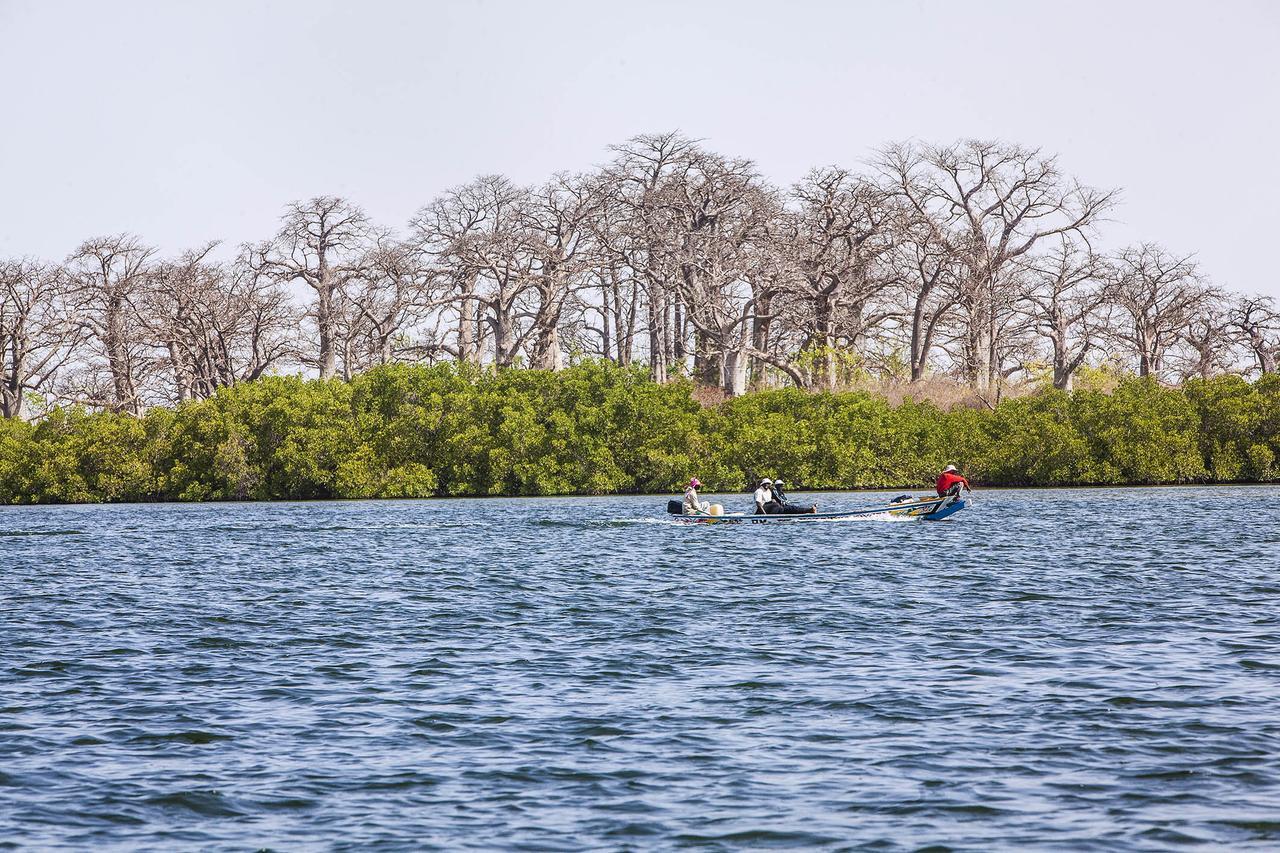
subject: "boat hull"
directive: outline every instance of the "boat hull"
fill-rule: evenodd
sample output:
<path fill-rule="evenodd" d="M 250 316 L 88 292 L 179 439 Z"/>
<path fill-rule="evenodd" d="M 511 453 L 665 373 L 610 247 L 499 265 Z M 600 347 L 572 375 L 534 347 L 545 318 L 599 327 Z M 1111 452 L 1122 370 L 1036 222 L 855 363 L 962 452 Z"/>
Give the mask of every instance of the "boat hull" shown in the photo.
<path fill-rule="evenodd" d="M 867 517 L 884 516 L 895 518 L 917 518 L 923 520 L 941 520 L 965 508 L 966 502 L 956 495 L 936 498 L 923 498 L 858 510 L 801 514 L 729 514 L 717 516 L 705 515 L 672 515 L 674 520 L 692 523 L 710 523 L 714 524 L 733 523 L 795 523 L 844 520 Z"/>

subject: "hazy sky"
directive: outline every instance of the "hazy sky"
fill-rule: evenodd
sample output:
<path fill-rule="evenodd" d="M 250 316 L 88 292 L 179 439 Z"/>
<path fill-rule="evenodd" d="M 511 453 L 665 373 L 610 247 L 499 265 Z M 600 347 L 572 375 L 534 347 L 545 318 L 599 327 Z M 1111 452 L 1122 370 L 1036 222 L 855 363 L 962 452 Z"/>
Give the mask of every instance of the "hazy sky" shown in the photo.
<path fill-rule="evenodd" d="M 1123 187 L 1123 203 L 1106 229 L 1110 245 L 1149 239 L 1197 256 L 1216 282 L 1235 289 L 1280 294 L 1280 277 L 1271 258 L 1280 230 L 1280 94 L 1280 2 L 1233 2 L 603 2 L 40 2 L 0 1 L 0 253 L 62 257 L 89 235 L 131 230 L 170 253 L 215 237 L 235 243 L 270 236 L 285 202 L 319 194 L 348 195 L 382 223 L 399 225 L 436 193 L 481 173 L 500 172 L 531 183 L 557 170 L 581 170 L 608 159 L 607 146 L 639 133 L 679 129 L 724 153 L 752 157 L 775 182 L 788 183 L 816 164 L 858 164 L 890 139 L 1001 138 L 1057 152 L 1065 169 L 1097 187 Z"/>

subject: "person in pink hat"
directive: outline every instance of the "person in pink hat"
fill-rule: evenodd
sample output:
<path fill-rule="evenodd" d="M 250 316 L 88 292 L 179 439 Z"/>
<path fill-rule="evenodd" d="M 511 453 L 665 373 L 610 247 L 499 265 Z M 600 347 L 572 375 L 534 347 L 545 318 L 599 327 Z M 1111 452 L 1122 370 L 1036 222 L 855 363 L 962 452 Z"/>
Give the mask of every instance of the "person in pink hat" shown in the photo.
<path fill-rule="evenodd" d="M 684 491 L 683 511 L 685 515 L 692 514 L 703 514 L 709 511 L 709 503 L 699 501 L 697 490 L 703 485 L 695 476 L 690 480 Z"/>

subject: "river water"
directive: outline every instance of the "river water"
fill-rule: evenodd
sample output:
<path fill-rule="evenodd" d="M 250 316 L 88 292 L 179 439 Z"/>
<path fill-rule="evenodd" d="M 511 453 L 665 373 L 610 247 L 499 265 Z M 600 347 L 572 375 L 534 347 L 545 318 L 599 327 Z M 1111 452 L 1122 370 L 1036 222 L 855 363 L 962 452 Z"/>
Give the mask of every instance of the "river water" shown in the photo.
<path fill-rule="evenodd" d="M 327 503 L 0 508 L 0 848 L 298 849 L 791 847 L 1163 849 L 1189 841 L 1270 850 L 1280 848 L 1280 487 L 1230 488 L 979 492 L 970 508 L 943 522 L 869 520 L 791 525 L 685 525 L 661 519 L 665 498 L 589 498 Z M 822 508 L 866 506 L 876 495 L 825 494 Z"/>

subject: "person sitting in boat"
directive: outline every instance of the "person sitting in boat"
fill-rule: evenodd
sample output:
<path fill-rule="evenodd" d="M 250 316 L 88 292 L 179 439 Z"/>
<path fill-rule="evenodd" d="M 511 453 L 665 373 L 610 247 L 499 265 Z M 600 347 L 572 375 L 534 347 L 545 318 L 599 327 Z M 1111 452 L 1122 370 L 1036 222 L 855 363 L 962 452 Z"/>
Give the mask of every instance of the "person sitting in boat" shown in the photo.
<path fill-rule="evenodd" d="M 763 477 L 753 495 L 755 503 L 755 514 L 776 514 L 782 511 L 781 504 L 775 501 L 772 489 L 772 480 Z"/>
<path fill-rule="evenodd" d="M 683 513 L 687 515 L 696 515 L 708 513 L 711 507 L 708 502 L 700 501 L 697 491 L 703 484 L 694 476 L 689 482 L 684 491 Z"/>
<path fill-rule="evenodd" d="M 788 501 L 784 490 L 785 484 L 781 478 L 772 481 L 771 490 L 774 502 L 778 508 L 775 512 L 786 514 L 810 514 L 818 512 L 815 504 L 806 507 L 793 504 Z"/>
<path fill-rule="evenodd" d="M 972 490 L 969 481 L 963 475 L 958 472 L 956 466 L 949 464 L 938 477 L 936 483 L 936 492 L 938 496 L 959 495 L 962 488 L 966 490 Z"/>

